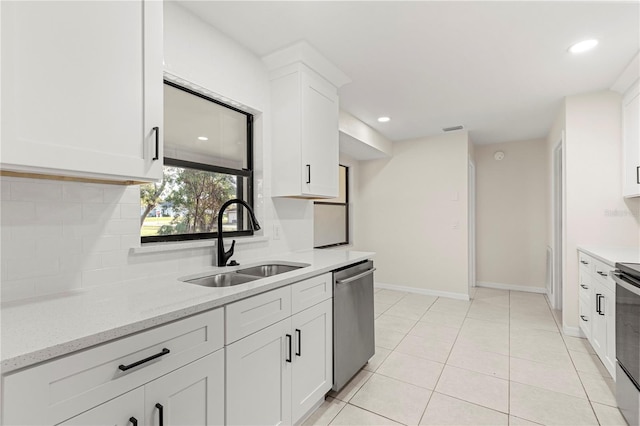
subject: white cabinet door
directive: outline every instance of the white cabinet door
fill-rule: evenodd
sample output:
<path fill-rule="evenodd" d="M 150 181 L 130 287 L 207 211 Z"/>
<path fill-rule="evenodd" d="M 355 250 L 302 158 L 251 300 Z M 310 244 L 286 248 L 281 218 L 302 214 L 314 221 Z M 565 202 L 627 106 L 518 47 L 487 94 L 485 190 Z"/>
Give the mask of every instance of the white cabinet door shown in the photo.
<path fill-rule="evenodd" d="M 640 86 L 637 82 L 634 87 L 625 95 L 623 102 L 623 196 L 627 197 L 640 196 Z"/>
<path fill-rule="evenodd" d="M 304 179 L 302 183 L 302 191 L 304 195 L 328 197 L 338 197 L 339 162 L 338 125 L 338 97 L 334 89 L 326 83 L 314 78 L 307 74 L 302 74 L 301 78 L 302 96 L 302 163 Z"/>
<path fill-rule="evenodd" d="M 615 303 L 615 293 L 607 289 L 604 292 L 604 299 L 602 303 L 602 310 L 604 311 L 606 320 L 606 343 L 603 360 L 604 365 L 615 380 L 616 364 L 616 333 L 615 328 L 616 324 Z"/>
<path fill-rule="evenodd" d="M 125 2 L 91 1 L 1 2 L 2 76 L 2 170 L 117 180 L 149 181 L 161 178 L 162 174 L 162 83 L 162 2 L 138 0 Z"/>
<path fill-rule="evenodd" d="M 144 412 L 144 388 L 140 387 L 98 406 L 60 424 L 64 426 L 99 426 L 103 425 L 126 426 L 141 426 L 145 425 Z"/>
<path fill-rule="evenodd" d="M 273 196 L 280 197 L 330 198 L 338 196 L 339 163 L 338 154 L 339 149 L 338 136 L 338 98 L 336 88 L 303 64 L 295 64 L 275 71 L 271 77 L 272 126 Z"/>
<path fill-rule="evenodd" d="M 291 424 L 291 388 L 292 352 L 291 319 L 288 318 L 248 336 L 226 347 L 226 380 L 227 384 L 226 395 L 226 425 L 268 425 Z"/>
<path fill-rule="evenodd" d="M 292 321 L 294 332 L 294 348 L 292 382 L 292 413 L 293 421 L 296 422 L 310 410 L 331 388 L 333 383 L 332 344 L 332 300 L 328 299 L 321 303 L 305 310 L 293 316 Z"/>
<path fill-rule="evenodd" d="M 151 382 L 145 386 L 145 405 L 147 424 L 152 425 L 166 424 L 171 425 L 188 425 L 199 426 L 224 424 L 224 350 L 217 351 Z"/>
<path fill-rule="evenodd" d="M 606 304 L 603 286 L 594 280 L 594 291 L 592 299 L 592 311 L 591 315 L 593 319 L 592 322 L 591 343 L 595 351 L 601 359 L 604 359 L 604 354 L 606 353 L 607 335 L 607 323 L 604 309 L 606 309 Z"/>

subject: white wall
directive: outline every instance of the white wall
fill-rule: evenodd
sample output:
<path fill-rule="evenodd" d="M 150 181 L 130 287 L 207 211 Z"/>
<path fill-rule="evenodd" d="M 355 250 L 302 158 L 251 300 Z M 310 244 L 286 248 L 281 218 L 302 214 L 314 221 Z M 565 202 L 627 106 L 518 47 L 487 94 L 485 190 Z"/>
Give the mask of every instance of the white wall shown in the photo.
<path fill-rule="evenodd" d="M 3 178 L 1 222 L 2 254 L 2 301 L 57 293 L 81 288 L 146 277 L 210 265 L 215 261 L 213 246 L 160 253 L 132 254 L 130 248 L 140 247 L 139 230 L 139 188 L 107 185 L 14 178 Z M 281 238 L 238 246 L 234 258 L 241 262 L 268 254 L 311 248 L 313 243 L 313 210 L 311 201 L 290 199 L 270 199 L 270 169 L 269 84 L 266 70 L 261 60 L 233 41 L 171 2 L 165 2 L 165 67 L 171 73 L 257 111 L 254 131 L 255 187 L 256 214 L 264 229 L 258 233 L 271 237 L 276 226 Z"/>
<path fill-rule="evenodd" d="M 564 262 L 565 268 L 563 294 L 563 322 L 566 327 L 578 328 L 578 264 L 577 245 L 639 247 L 640 243 L 638 232 L 640 225 L 640 199 L 623 199 L 621 192 L 621 101 L 619 93 L 602 91 L 593 93 L 567 97 L 565 101 L 565 127 L 566 225 Z"/>
<path fill-rule="evenodd" d="M 356 249 L 376 252 L 377 281 L 387 284 L 410 287 L 419 291 L 448 293 L 455 296 L 468 297 L 467 169 L 469 152 L 467 132 L 457 132 L 433 137 L 397 142 L 393 146 L 393 157 L 389 159 L 365 161 L 359 163 L 357 202 L 354 211 Z"/>
<path fill-rule="evenodd" d="M 547 203 L 549 199 L 547 180 L 547 148 L 544 139 L 475 146 L 475 153 L 477 185 L 477 281 L 511 286 L 544 289 L 546 276 L 547 216 Z M 500 150 L 506 155 L 502 161 L 496 161 L 493 154 Z"/>

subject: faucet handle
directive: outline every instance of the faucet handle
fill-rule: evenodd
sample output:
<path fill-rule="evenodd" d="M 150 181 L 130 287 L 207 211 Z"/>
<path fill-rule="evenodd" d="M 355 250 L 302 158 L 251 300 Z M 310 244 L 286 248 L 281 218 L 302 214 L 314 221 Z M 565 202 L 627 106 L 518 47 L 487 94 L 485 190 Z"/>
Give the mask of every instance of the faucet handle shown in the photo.
<path fill-rule="evenodd" d="M 237 240 L 232 240 L 232 242 L 231 246 L 229 250 L 224 252 L 224 264 L 221 266 L 226 266 L 228 260 L 232 257 L 234 253 L 234 249 L 236 241 Z"/>

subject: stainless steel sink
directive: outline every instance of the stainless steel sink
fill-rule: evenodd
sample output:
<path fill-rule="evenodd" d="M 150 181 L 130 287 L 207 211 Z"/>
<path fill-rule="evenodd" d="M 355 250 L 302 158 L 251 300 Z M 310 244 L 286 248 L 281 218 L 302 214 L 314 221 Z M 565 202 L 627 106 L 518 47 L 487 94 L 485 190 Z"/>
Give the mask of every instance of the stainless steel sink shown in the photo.
<path fill-rule="evenodd" d="M 304 267 L 304 265 L 295 265 L 273 264 L 265 264 L 238 270 L 237 273 L 255 276 L 260 277 L 268 277 L 292 271 Z"/>
<path fill-rule="evenodd" d="M 309 264 L 280 261 L 276 261 L 273 263 L 260 264 L 234 271 L 220 273 L 212 275 L 188 279 L 180 279 L 185 282 L 208 287 L 226 287 L 238 285 L 268 277 L 288 272 L 309 266 Z"/>
<path fill-rule="evenodd" d="M 257 276 L 245 275 L 235 272 L 228 272 L 184 281 L 186 282 L 208 287 L 227 287 L 242 284 L 259 279 Z"/>

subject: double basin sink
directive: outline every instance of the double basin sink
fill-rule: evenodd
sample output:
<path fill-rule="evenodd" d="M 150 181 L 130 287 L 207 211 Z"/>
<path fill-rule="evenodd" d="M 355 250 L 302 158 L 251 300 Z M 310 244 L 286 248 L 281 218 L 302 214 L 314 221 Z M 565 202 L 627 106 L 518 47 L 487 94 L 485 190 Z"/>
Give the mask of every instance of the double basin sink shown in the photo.
<path fill-rule="evenodd" d="M 238 285 L 264 278 L 292 271 L 308 266 L 308 264 L 285 262 L 276 262 L 272 263 L 261 264 L 229 272 L 220 273 L 213 275 L 205 276 L 197 278 L 185 280 L 185 282 L 208 287 L 225 287 Z"/>

